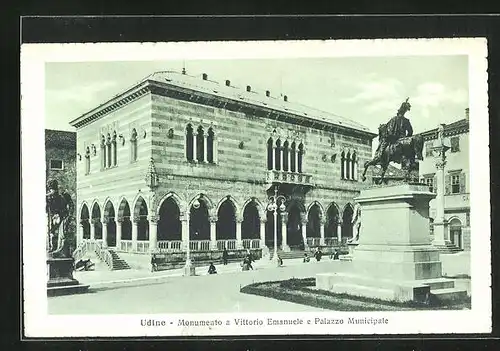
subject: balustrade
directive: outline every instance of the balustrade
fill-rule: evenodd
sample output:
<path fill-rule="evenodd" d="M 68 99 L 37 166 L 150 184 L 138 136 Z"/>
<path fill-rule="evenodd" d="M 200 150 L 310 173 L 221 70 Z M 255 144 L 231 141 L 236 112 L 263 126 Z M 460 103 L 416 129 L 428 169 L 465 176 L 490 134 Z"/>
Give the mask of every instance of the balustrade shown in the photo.
<path fill-rule="evenodd" d="M 120 243 L 120 251 L 127 252 L 132 252 L 132 248 L 133 248 L 132 244 L 132 240 L 121 240 Z"/>
<path fill-rule="evenodd" d="M 243 248 L 246 249 L 256 249 L 260 248 L 260 239 L 243 239 L 242 242 Z"/>
<path fill-rule="evenodd" d="M 322 238 L 311 237 L 307 237 L 309 238 L 306 238 L 307 245 L 310 247 L 313 247 L 320 246 L 320 239 Z"/>
<path fill-rule="evenodd" d="M 144 253 L 150 252 L 149 251 L 150 244 L 149 241 L 137 241 L 137 252 Z"/>
<path fill-rule="evenodd" d="M 225 248 L 228 250 L 235 250 L 237 245 L 237 241 L 233 239 L 228 239 L 230 240 L 217 240 L 217 248 L 218 250 L 222 250 Z"/>
<path fill-rule="evenodd" d="M 292 183 L 297 184 L 312 185 L 312 175 L 303 173 L 286 171 L 274 170 L 268 170 L 266 174 L 266 181 L 268 182 L 277 181 L 285 183 Z"/>
<path fill-rule="evenodd" d="M 157 247 L 160 252 L 173 252 L 182 251 L 182 241 L 180 240 L 176 240 L 174 241 L 158 241 L 157 243 Z"/>
<path fill-rule="evenodd" d="M 329 237 L 325 237 L 325 246 L 337 246 L 338 244 L 338 240 L 337 238 Z"/>
<path fill-rule="evenodd" d="M 189 243 L 189 247 L 191 251 L 210 251 L 210 240 L 191 240 Z"/>

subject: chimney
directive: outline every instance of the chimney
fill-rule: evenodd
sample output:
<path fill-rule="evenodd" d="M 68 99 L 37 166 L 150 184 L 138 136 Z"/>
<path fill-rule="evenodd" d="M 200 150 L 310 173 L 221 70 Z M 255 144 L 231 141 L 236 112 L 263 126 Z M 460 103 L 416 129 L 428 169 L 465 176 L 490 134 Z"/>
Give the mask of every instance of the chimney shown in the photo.
<path fill-rule="evenodd" d="M 251 86 L 247 85 L 246 90 L 247 92 L 251 92 Z"/>
<path fill-rule="evenodd" d="M 204 74 L 202 76 L 203 80 L 207 80 L 208 77 L 206 73 L 202 73 Z"/>
<path fill-rule="evenodd" d="M 226 86 L 230 86 L 230 80 L 226 80 L 225 83 Z"/>
<path fill-rule="evenodd" d="M 266 96 L 269 97 L 270 97 L 270 91 L 268 90 L 266 90 Z"/>
<path fill-rule="evenodd" d="M 469 108 L 466 108 L 465 111 L 465 117 L 468 122 L 469 120 Z"/>
<path fill-rule="evenodd" d="M 285 94 L 283 98 L 286 103 L 288 100 L 287 94 L 286 96 Z"/>

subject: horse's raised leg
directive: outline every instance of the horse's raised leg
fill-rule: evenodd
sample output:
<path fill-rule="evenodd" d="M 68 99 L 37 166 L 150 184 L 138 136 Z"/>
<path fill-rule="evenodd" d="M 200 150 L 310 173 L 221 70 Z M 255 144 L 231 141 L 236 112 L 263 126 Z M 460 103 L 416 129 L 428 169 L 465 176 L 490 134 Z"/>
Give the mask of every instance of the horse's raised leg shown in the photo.
<path fill-rule="evenodd" d="M 385 179 L 385 175 L 389 164 L 388 162 L 384 162 L 381 164 L 382 168 L 380 179 L 379 185 L 383 183 Z"/>
<path fill-rule="evenodd" d="M 375 158 L 374 159 L 370 161 L 366 161 L 364 165 L 364 171 L 362 175 L 362 181 L 365 181 L 366 179 L 366 173 L 369 166 L 373 166 L 373 165 L 377 164 L 378 160 L 379 159 Z"/>

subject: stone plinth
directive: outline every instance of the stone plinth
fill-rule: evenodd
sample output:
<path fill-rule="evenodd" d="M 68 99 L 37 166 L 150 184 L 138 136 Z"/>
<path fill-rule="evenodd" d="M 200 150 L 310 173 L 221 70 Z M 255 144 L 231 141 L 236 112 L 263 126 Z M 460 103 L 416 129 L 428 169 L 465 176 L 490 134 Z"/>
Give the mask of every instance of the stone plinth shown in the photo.
<path fill-rule="evenodd" d="M 345 273 L 325 273 L 316 275 L 316 287 L 330 291 L 386 300 L 402 301 L 428 301 L 431 296 L 432 289 L 444 289 L 451 294 L 454 282 L 442 277 L 442 267 L 439 258 L 439 251 L 431 245 L 429 233 L 429 201 L 435 197 L 424 184 L 400 184 L 395 186 L 380 187 L 364 190 L 356 200 L 361 206 L 362 222 L 358 245 L 352 253 L 351 269 Z"/>
<path fill-rule="evenodd" d="M 74 264 L 74 258 L 48 258 L 47 261 L 48 276 L 47 287 L 47 295 L 50 296 L 87 292 L 89 285 L 80 284 L 77 280 L 73 278 Z"/>

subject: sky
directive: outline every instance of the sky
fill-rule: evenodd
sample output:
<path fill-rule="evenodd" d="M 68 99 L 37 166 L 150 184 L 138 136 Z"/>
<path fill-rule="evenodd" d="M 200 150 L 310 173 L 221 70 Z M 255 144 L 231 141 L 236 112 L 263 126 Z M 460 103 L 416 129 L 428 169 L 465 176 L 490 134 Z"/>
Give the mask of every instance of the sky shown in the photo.
<path fill-rule="evenodd" d="M 270 89 L 272 96 L 282 94 L 287 95 L 289 101 L 306 105 L 357 121 L 376 133 L 379 125 L 395 115 L 402 102 L 408 97 L 413 109 L 405 115 L 411 120 L 415 133 L 438 127 L 438 123 L 449 123 L 464 117 L 464 111 L 468 106 L 468 56 L 404 56 L 400 57 L 340 57 L 248 60 L 201 60 L 134 62 L 135 61 L 47 63 L 45 73 L 45 115 L 46 129 L 73 130 L 69 122 L 133 85 L 155 71 L 175 70 L 180 72 L 184 66 L 188 74 L 201 77 L 203 72 L 208 74 L 208 78 L 222 83 L 228 78 L 234 86 L 244 88 L 250 84 L 253 90 L 263 92 Z"/>

